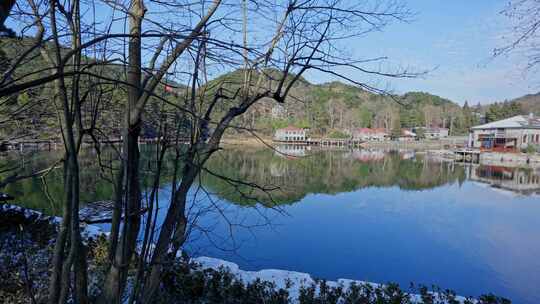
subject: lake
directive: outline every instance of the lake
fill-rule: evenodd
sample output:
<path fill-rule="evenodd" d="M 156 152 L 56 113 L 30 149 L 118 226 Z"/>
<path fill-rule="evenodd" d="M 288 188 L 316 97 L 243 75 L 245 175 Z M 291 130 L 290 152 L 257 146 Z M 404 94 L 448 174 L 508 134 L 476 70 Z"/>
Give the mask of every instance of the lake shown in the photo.
<path fill-rule="evenodd" d="M 466 296 L 476 296 L 489 292 L 512 299 L 514 303 L 540 304 L 540 171 L 456 163 L 409 151 L 352 150 L 325 151 L 294 146 L 283 146 L 274 151 L 267 148 L 228 149 L 215 155 L 208 164 L 209 171 L 201 175 L 199 184 L 190 192 L 194 204 L 189 207 L 193 229 L 186 249 L 190 254 L 217 257 L 237 263 L 244 270 L 283 269 L 310 273 L 315 277 L 334 280 L 344 278 L 384 283 L 397 282 L 406 290 L 411 282 L 448 288 Z M 23 205 L 57 215 L 60 209 L 62 191 L 61 170 L 53 170 L 45 179 L 34 178 L 4 188 Z M 85 151 L 81 160 L 83 167 L 88 168 L 82 172 L 82 201 L 87 202 L 112 198 L 112 189 L 107 179 L 107 169 L 99 169 L 93 152 Z M 2 158 L 0 164 L 24 164 L 23 172 L 43 168 L 59 157 L 53 152 L 37 152 L 26 156 L 12 155 Z M 160 207 L 166 206 L 169 198 L 170 183 L 165 176 L 159 198 Z M 259 189 L 225 181 L 217 176 L 224 176 L 258 185 Z M 143 151 L 143 166 L 152 167 L 150 147 Z M 172 172 L 170 163 L 164 173 Z M 145 177 L 143 183 L 150 183 L 149 177 Z"/>

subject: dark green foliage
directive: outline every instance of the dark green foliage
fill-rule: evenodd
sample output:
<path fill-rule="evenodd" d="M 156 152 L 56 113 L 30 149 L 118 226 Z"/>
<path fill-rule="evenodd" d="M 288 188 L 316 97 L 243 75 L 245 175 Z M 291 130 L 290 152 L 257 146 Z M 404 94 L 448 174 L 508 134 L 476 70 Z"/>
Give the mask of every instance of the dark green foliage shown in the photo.
<path fill-rule="evenodd" d="M 540 93 L 535 93 L 537 94 L 531 94 L 523 96 L 513 100 L 513 102 L 518 103 L 521 108 L 524 114 L 535 113 L 533 114 L 540 115 Z"/>
<path fill-rule="evenodd" d="M 165 274 L 163 285 L 165 291 L 157 302 L 160 303 L 199 303 L 210 304 L 214 303 L 241 304 L 259 303 L 280 304 L 287 304 L 289 295 L 286 290 L 276 288 L 275 284 L 257 279 L 249 284 L 245 284 L 240 281 L 232 274 L 225 269 L 215 270 L 210 269 L 202 270 L 193 270 L 194 265 L 188 263 L 184 260 L 177 263 L 169 270 Z"/>
<path fill-rule="evenodd" d="M 341 286 L 334 287 L 328 286 L 326 280 L 321 280 L 308 287 L 304 287 L 300 289 L 299 302 L 301 304 L 337 304 L 344 294 L 343 287 Z"/>
<path fill-rule="evenodd" d="M 489 105 L 487 109 L 485 114 L 486 122 L 490 122 L 499 120 L 503 119 L 522 114 L 525 114 L 519 103 L 515 102 L 510 102 L 506 101 L 502 103 L 496 103 Z"/>
<path fill-rule="evenodd" d="M 529 144 L 522 152 L 529 154 L 534 154 L 540 152 L 540 146 L 538 145 Z"/>
<path fill-rule="evenodd" d="M 424 139 L 425 137 L 425 129 L 423 128 L 417 128 L 419 129 L 415 129 L 415 134 L 416 134 L 418 139 Z"/>
<path fill-rule="evenodd" d="M 494 294 L 489 294 L 487 295 L 482 295 L 479 299 L 479 304 L 511 304 L 511 301 L 507 299 L 493 295 Z"/>
<path fill-rule="evenodd" d="M 468 103 L 466 100 L 462 109 L 463 115 L 461 123 L 462 124 L 464 128 L 468 129 L 473 126 L 478 125 L 479 123 L 477 116 L 476 116 L 474 111 L 470 108 Z"/>
<path fill-rule="evenodd" d="M 262 281 L 258 279 L 251 283 L 245 284 L 239 280 L 225 268 L 218 270 L 200 270 L 197 266 L 184 261 L 178 263 L 166 273 L 164 283 L 164 290 L 158 303 L 186 303 L 193 304 L 228 303 L 232 304 L 249 303 L 269 303 L 274 304 L 291 302 L 287 291 L 276 287 L 273 283 Z M 299 287 L 298 304 L 427 304 L 511 304 L 509 300 L 492 295 L 483 295 L 477 300 L 470 298 L 458 298 L 452 290 L 443 290 L 435 286 L 430 289 L 422 285 L 417 288 L 412 285 L 410 291 L 403 291 L 398 284 L 390 283 L 384 285 L 352 282 L 346 285 L 334 283 L 330 284 L 324 280 L 317 280 L 310 285 Z M 290 284 L 287 288 L 295 287 Z"/>
<path fill-rule="evenodd" d="M 339 130 L 332 130 L 327 136 L 327 137 L 332 138 L 341 139 L 350 138 L 350 136 L 343 132 Z"/>

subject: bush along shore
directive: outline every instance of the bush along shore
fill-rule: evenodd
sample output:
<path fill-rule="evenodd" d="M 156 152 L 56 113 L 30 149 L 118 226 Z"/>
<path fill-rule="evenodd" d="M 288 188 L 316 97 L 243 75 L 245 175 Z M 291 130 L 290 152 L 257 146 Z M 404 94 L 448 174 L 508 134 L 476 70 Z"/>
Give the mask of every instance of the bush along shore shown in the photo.
<path fill-rule="evenodd" d="M 512 301 L 492 295 L 486 295 L 475 299 L 458 296 L 453 292 L 435 287 L 417 286 L 411 285 L 406 291 L 396 284 L 379 284 L 341 279 L 337 281 L 314 280 L 309 274 L 279 270 L 243 271 L 236 264 L 208 257 L 190 258 L 185 255 L 179 255 L 174 264 L 165 272 L 159 296 L 154 303 L 183 303 L 194 304 L 227 303 L 235 304 L 252 303 L 341 304 L 506 304 Z M 46 303 L 50 262 L 59 218 L 45 216 L 38 212 L 11 205 L 0 205 L 0 275 L 0 303 Z M 83 232 L 89 258 L 90 294 L 94 298 L 99 294 L 98 283 L 103 280 L 107 261 L 107 233 L 92 225 L 84 225 Z"/>

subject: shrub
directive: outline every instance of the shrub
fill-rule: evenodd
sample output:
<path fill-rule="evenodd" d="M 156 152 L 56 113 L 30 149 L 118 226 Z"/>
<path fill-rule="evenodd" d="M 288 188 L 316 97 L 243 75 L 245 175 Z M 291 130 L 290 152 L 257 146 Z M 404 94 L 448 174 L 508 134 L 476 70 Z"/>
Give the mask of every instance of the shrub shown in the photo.
<path fill-rule="evenodd" d="M 265 303 L 274 304 L 283 304 L 290 303 L 289 294 L 287 290 L 279 288 L 272 283 L 259 280 L 245 284 L 224 268 L 217 270 L 208 269 L 202 270 L 195 265 L 184 261 L 177 264 L 165 274 L 164 290 L 160 303 L 179 303 L 202 304 L 224 303 L 229 304 Z M 443 290 L 435 286 L 429 288 L 420 284 L 417 288 L 412 284 L 409 291 L 402 290 L 398 284 L 390 283 L 383 285 L 354 282 L 346 286 L 321 280 L 317 280 L 310 285 L 299 287 L 298 304 L 455 304 L 511 304 L 509 300 L 492 295 L 485 295 L 476 300 L 472 298 L 458 298 L 455 292 L 448 290 Z M 288 282 L 286 288 L 290 288 L 292 283 Z"/>
<path fill-rule="evenodd" d="M 540 151 L 540 146 L 536 145 L 529 144 L 524 150 L 523 148 L 523 152 L 528 154 L 532 154 L 536 153 Z"/>
<path fill-rule="evenodd" d="M 350 136 L 341 131 L 337 130 L 332 130 L 327 136 L 327 137 L 332 138 L 349 138 Z"/>

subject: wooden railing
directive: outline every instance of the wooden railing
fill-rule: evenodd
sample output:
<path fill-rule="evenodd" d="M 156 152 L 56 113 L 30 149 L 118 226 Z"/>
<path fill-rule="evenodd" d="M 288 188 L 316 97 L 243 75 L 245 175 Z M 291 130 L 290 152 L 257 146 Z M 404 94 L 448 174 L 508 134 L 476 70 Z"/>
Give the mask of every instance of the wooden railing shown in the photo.
<path fill-rule="evenodd" d="M 509 153 L 513 153 L 518 152 L 518 149 L 515 147 L 494 147 L 490 148 L 480 148 L 480 151 L 483 152 L 496 152 Z"/>

